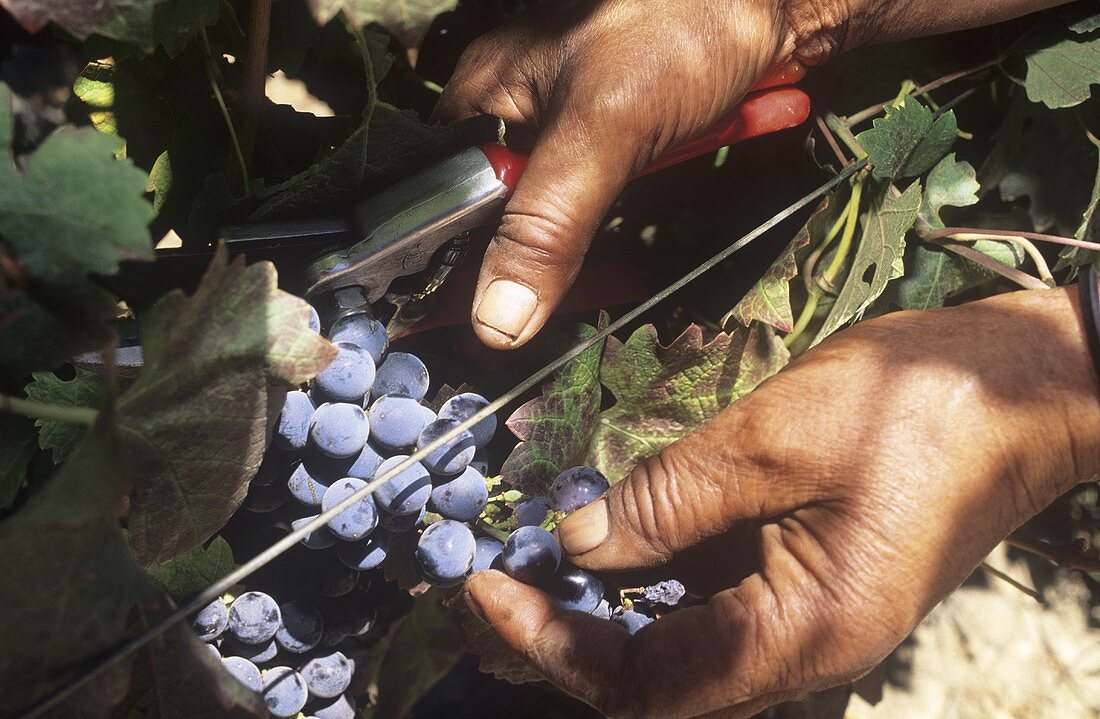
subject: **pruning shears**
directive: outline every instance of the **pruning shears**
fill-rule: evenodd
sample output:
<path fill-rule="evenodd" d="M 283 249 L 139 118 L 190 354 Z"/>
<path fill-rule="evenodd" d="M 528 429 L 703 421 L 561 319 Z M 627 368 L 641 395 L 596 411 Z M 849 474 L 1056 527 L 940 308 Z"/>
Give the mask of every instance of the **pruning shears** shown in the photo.
<path fill-rule="evenodd" d="M 231 251 L 307 244 L 315 248 L 305 270 L 307 297 L 334 292 L 339 312 L 370 311 L 370 306 L 384 299 L 398 308 L 386 328 L 393 338 L 424 318 L 434 305 L 439 288 L 467 254 L 472 232 L 495 226 L 526 168 L 527 156 L 494 142 L 466 149 L 423 170 L 360 202 L 344 218 L 251 224 L 226 228 L 220 233 Z M 809 116 L 810 102 L 806 94 L 791 85 L 805 74 L 800 65 L 782 69 L 760 84 L 735 108 L 701 136 L 666 153 L 636 176 L 641 176 L 734 143 L 800 125 Z M 395 280 L 409 278 L 403 289 L 395 288 Z"/>

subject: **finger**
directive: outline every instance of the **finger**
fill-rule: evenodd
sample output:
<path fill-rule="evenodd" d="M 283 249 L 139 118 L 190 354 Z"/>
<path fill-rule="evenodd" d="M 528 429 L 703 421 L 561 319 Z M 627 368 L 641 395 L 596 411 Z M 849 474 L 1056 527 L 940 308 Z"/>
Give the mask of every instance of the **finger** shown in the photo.
<path fill-rule="evenodd" d="M 583 613 L 564 611 L 549 595 L 492 570 L 472 576 L 466 585 L 466 598 L 472 609 L 499 634 L 505 643 L 548 680 L 611 717 L 659 717 L 671 719 L 721 712 L 715 716 L 739 717 L 793 695 L 800 689 L 784 685 L 793 678 L 781 667 L 786 658 L 771 653 L 788 651 L 760 632 L 781 613 L 762 582 L 718 595 L 708 604 L 670 613 L 631 636 L 621 626 Z"/>
<path fill-rule="evenodd" d="M 784 446 L 789 455 L 790 444 L 775 441 L 793 429 L 787 416 L 779 426 L 768 418 L 783 417 L 770 407 L 786 395 L 781 391 L 754 393 L 715 416 L 692 434 L 664 448 L 658 455 L 641 463 L 602 498 L 568 516 L 556 529 L 563 549 L 579 567 L 602 571 L 626 571 L 663 565 L 683 551 L 748 521 L 757 522 L 778 517 L 818 499 L 820 458 L 788 456 L 773 459 L 763 454 L 769 447 Z M 783 472 L 774 474 L 770 468 L 781 467 Z"/>
<path fill-rule="evenodd" d="M 565 117 L 552 120 L 540 133 L 525 172 L 507 206 L 500 225 L 484 259 L 475 295 L 472 315 L 473 327 L 483 342 L 496 349 L 511 349 L 524 344 L 541 328 L 562 299 L 576 277 L 592 237 L 601 220 L 631 174 L 639 154 L 628 140 L 611 141 L 604 130 L 593 130 Z"/>

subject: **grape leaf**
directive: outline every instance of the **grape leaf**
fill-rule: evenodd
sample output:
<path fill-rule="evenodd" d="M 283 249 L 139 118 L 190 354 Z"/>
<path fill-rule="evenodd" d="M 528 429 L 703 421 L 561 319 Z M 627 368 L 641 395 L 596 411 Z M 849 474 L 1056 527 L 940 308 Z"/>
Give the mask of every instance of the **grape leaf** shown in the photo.
<path fill-rule="evenodd" d="M 443 605 L 441 592 L 435 591 L 417 597 L 410 612 L 391 625 L 387 638 L 388 643 L 378 669 L 374 682 L 377 688 L 377 701 L 370 715 L 370 719 L 399 719 L 406 716 L 416 701 L 455 665 L 464 653 L 459 613 Z"/>
<path fill-rule="evenodd" d="M 947 251 L 935 245 L 921 243 L 907 250 L 905 258 L 905 275 L 890 284 L 880 299 L 883 307 L 920 310 L 941 307 L 949 297 L 998 277 L 991 271 L 965 258 Z M 1023 261 L 1023 251 L 1010 243 L 983 240 L 970 244 L 973 248 L 1013 267 L 1018 267 Z"/>
<path fill-rule="evenodd" d="M 78 368 L 73 380 L 63 381 L 51 372 L 34 373 L 32 382 L 24 388 L 29 399 L 49 404 L 71 407 L 97 407 L 102 404 L 104 389 L 102 377 L 94 372 Z M 35 423 L 39 430 L 38 445 L 45 450 L 51 450 L 54 462 L 60 464 L 73 450 L 87 433 L 86 428 L 77 424 L 39 419 Z"/>
<path fill-rule="evenodd" d="M 152 564 L 147 569 L 149 576 L 154 580 L 176 601 L 181 601 L 205 589 L 235 568 L 232 550 L 223 537 L 217 536 L 208 545 L 197 547 L 182 554 L 163 564 Z"/>
<path fill-rule="evenodd" d="M 159 0 L 155 7 L 153 17 L 153 41 L 164 48 L 169 57 L 177 57 L 191 41 L 195 39 L 203 28 L 215 25 L 219 19 L 220 9 L 218 0 Z"/>
<path fill-rule="evenodd" d="M 37 448 L 36 433 L 31 420 L 14 415 L 0 415 L 0 437 L 4 438 L 0 446 L 0 510 L 6 510 L 12 505 L 26 481 L 27 468 Z"/>
<path fill-rule="evenodd" d="M 1029 99 L 1035 103 L 1042 103 L 1052 109 L 1072 107 L 1081 104 L 1092 96 L 1091 86 L 1100 83 L 1100 36 L 1085 35 L 1080 31 L 1088 25 L 1079 25 L 1077 31 L 1067 32 L 1063 30 L 1048 35 L 1049 40 L 1026 55 L 1027 73 L 1023 84 Z"/>
<path fill-rule="evenodd" d="M 613 482 L 618 481 L 636 464 L 687 433 L 752 388 L 786 362 L 786 352 L 769 326 L 757 325 L 750 329 L 738 327 L 731 334 L 721 333 L 708 343 L 703 345 L 701 328 L 693 324 L 667 347 L 660 345 L 655 327 L 647 325 L 635 331 L 624 343 L 612 338 L 608 339 L 599 372 L 600 380 L 616 399 L 614 405 L 600 413 L 585 464 L 597 468 Z"/>
<path fill-rule="evenodd" d="M 914 226 L 922 200 L 922 190 L 920 181 L 916 181 L 899 197 L 894 197 L 887 186 L 861 216 L 862 234 L 847 276 L 822 326 L 811 343 L 815 345 L 844 325 L 860 316 L 874 300 L 880 296 L 890 281 L 904 274 L 903 258 L 906 234 Z"/>
<path fill-rule="evenodd" d="M 792 332 L 794 321 L 790 300 L 790 281 L 798 275 L 798 269 L 812 242 L 817 243 L 825 236 L 837 217 L 836 199 L 837 195 L 833 193 L 825 197 L 768 271 L 723 319 L 722 325 L 726 327 L 731 319 L 735 319 L 743 325 L 748 326 L 754 321 L 759 321 L 787 333 Z"/>
<path fill-rule="evenodd" d="M 924 195 L 918 217 L 930 227 L 941 228 L 945 226 L 940 217 L 941 209 L 946 206 L 962 207 L 976 204 L 979 198 L 977 194 L 980 189 L 974 168 L 967 162 L 957 162 L 954 152 L 939 162 L 928 175 L 925 181 Z"/>
<path fill-rule="evenodd" d="M 520 441 L 503 464 L 501 473 L 507 483 L 528 495 L 546 496 L 553 481 L 561 471 L 583 463 L 600 408 L 601 392 L 599 381 L 603 343 L 596 343 L 570 362 L 543 386 L 541 395 L 518 408 L 505 423 Z M 568 340 L 568 348 L 595 335 L 598 329 L 582 323 Z M 604 328 L 609 318 L 602 313 L 597 326 Z"/>
<path fill-rule="evenodd" d="M 274 267 L 265 261 L 245 266 L 242 257 L 230 264 L 224 246 L 219 249 L 196 292 L 189 298 L 177 290 L 163 297 L 143 319 L 144 365 L 141 375 L 118 403 L 127 447 L 125 470 L 133 480 L 129 534 L 139 563 L 164 562 L 203 543 L 224 524 L 244 499 L 248 482 L 258 469 L 263 454 L 268 424 L 279 410 L 286 386 L 305 381 L 331 361 L 336 349 L 308 328 L 309 308 L 305 302 L 277 289 Z"/>
<path fill-rule="evenodd" d="M 151 47 L 153 43 L 153 14 L 158 0 L 98 0 L 94 2 L 86 0 L 74 2 L 70 0 L 0 0 L 0 5 L 7 9 L 22 27 L 32 33 L 38 32 L 51 21 L 81 40 L 93 34 L 128 42 L 144 47 Z"/>
<path fill-rule="evenodd" d="M 957 125 L 954 113 L 950 111 L 936 118 L 930 109 L 909 96 L 899 106 L 887 106 L 885 116 L 874 120 L 873 127 L 859 134 L 857 138 L 869 155 L 875 177 L 886 179 L 919 176 L 932 168 L 948 153 L 956 137 Z"/>
<path fill-rule="evenodd" d="M 1100 13 L 1089 15 L 1073 23 L 1069 27 L 1072 32 L 1079 34 L 1087 34 L 1095 30 L 1100 29 Z"/>
<path fill-rule="evenodd" d="M 10 156 L 12 145 L 12 95 L 7 85 L 0 85 L 0 154 L 9 155 L 0 165 L 0 234 L 14 263 L 2 270 L 4 320 L 0 324 L 0 372 L 14 377 L 34 369 L 48 369 L 70 353 L 93 348 L 109 336 L 99 322 L 108 316 L 113 304 L 108 296 L 89 281 L 89 273 L 112 275 L 122 260 L 151 260 L 152 246 L 147 225 L 152 216 L 151 205 L 143 198 L 146 176 L 128 161 L 114 159 L 119 140 L 89 128 L 62 127 L 48 137 L 32 154 L 18 159 Z"/>
<path fill-rule="evenodd" d="M 407 48 L 417 48 L 432 20 L 440 13 L 454 9 L 457 0 L 307 0 L 315 19 L 320 26 L 326 24 L 341 10 L 349 21 L 360 27 L 375 22 L 392 32 Z"/>
<path fill-rule="evenodd" d="M 1073 110 L 1050 110 L 1028 101 L 1022 93 L 1018 93 L 995 136 L 994 147 L 981 169 L 981 184 L 986 189 L 998 188 L 1002 199 L 1010 203 L 1027 197 L 1029 212 L 1036 231 L 1043 232 L 1055 227 L 1059 233 L 1072 233 L 1078 226 L 1089 199 L 1089 189 L 1095 174 L 1095 150 L 1086 137 L 1082 126 L 1094 126 L 1097 118 L 1091 103 Z"/>

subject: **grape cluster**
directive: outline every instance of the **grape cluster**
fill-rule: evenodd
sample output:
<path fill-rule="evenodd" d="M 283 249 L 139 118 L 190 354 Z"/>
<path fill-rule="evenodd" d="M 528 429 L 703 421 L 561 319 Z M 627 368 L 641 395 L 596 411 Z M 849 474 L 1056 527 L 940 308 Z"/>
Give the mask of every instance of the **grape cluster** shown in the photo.
<path fill-rule="evenodd" d="M 472 573 L 492 568 L 549 592 L 565 608 L 614 620 L 633 633 L 683 597 L 683 586 L 674 581 L 635 590 L 612 588 L 598 577 L 563 562 L 558 542 L 547 527 L 601 496 L 610 486 L 604 475 L 589 467 L 568 468 L 553 481 L 548 498 L 526 497 L 509 511 L 484 513 L 490 500 L 485 451 L 496 430 L 496 416 L 490 415 L 430 451 L 304 537 L 300 544 L 254 575 L 238 594 L 214 601 L 193 618 L 193 629 L 233 676 L 262 695 L 273 716 L 354 719 L 352 640 L 368 641 L 396 599 L 392 584 L 375 580 L 399 533 L 416 533 L 412 560 L 423 580 L 434 587 L 455 587 Z M 453 395 L 435 411 L 425 404 L 430 382 L 428 367 L 414 354 L 389 350 L 384 326 L 367 312 L 351 311 L 335 319 L 327 334 L 338 355 L 309 385 L 287 393 L 265 459 L 251 483 L 243 507 L 225 530 L 236 553 L 249 558 L 290 531 L 300 529 L 445 435 L 489 404 L 483 396 L 470 392 Z M 321 321 L 314 311 L 312 327 L 320 333 Z"/>

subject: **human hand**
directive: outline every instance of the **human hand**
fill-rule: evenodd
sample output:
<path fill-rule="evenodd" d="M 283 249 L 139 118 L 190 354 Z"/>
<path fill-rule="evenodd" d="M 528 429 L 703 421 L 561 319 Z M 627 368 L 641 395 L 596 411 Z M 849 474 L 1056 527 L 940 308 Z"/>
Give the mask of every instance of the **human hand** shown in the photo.
<path fill-rule="evenodd" d="M 599 500 L 568 517 L 557 530 L 565 553 L 575 565 L 601 573 L 663 567 L 662 577 L 677 577 L 710 602 L 671 613 L 632 636 L 614 623 L 562 609 L 548 595 L 492 570 L 472 576 L 464 589 L 470 607 L 542 676 L 612 717 L 748 716 L 768 706 L 856 678 L 882 660 L 932 607 L 963 580 L 999 540 L 1073 484 L 1094 477 L 1100 467 L 1100 407 L 1098 385 L 1072 289 L 1013 293 L 947 310 L 899 313 L 863 323 L 825 342 L 692 434 L 648 460 Z"/>
<path fill-rule="evenodd" d="M 540 329 L 573 282 L 598 223 L 629 178 L 667 150 L 692 139 L 728 113 L 764 74 L 793 57 L 781 0 L 688 1 L 678 2 L 606 0 L 594 3 L 552 4 L 519 18 L 519 22 L 480 38 L 466 51 L 436 110 L 435 119 L 452 120 L 482 113 L 500 115 L 507 124 L 510 145 L 534 145 L 528 167 L 506 209 L 496 237 L 487 251 L 474 299 L 473 324 L 480 338 L 493 348 L 508 349 L 524 344 Z"/>

